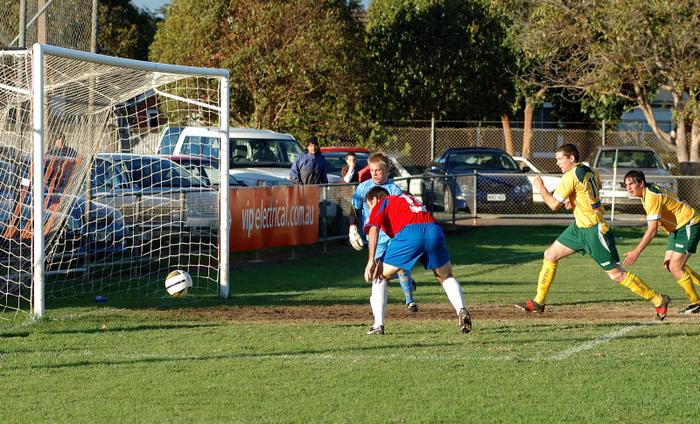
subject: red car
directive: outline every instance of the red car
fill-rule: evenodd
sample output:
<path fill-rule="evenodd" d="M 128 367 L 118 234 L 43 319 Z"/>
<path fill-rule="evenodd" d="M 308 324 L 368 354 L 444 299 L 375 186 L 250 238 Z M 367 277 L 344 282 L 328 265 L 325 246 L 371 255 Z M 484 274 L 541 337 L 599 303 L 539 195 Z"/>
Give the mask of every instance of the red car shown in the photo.
<path fill-rule="evenodd" d="M 347 153 L 351 152 L 358 153 L 364 153 L 369 154 L 369 149 L 361 147 L 347 146 L 327 146 L 319 148 L 321 153 Z"/>

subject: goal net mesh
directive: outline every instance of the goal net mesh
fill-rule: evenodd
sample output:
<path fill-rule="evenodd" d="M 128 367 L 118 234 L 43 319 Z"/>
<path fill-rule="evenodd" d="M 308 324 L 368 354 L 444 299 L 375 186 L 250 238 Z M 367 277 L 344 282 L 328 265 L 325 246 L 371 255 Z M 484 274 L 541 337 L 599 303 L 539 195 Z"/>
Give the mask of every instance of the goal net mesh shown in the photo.
<path fill-rule="evenodd" d="M 218 233 L 219 221 L 217 163 L 154 155 L 164 129 L 187 125 L 220 126 L 219 77 L 145 71 L 124 66 L 118 66 L 45 55 L 43 100 L 44 108 L 44 179 L 45 294 L 48 308 L 54 298 L 122 294 L 126 296 L 167 296 L 164 286 L 165 275 L 177 269 L 191 273 L 194 293 L 216 293 L 218 285 Z M 32 126 L 32 51 L 0 51 L 0 251 L 0 318 L 29 310 L 32 290 L 32 201 L 33 195 L 32 158 L 35 147 Z"/>

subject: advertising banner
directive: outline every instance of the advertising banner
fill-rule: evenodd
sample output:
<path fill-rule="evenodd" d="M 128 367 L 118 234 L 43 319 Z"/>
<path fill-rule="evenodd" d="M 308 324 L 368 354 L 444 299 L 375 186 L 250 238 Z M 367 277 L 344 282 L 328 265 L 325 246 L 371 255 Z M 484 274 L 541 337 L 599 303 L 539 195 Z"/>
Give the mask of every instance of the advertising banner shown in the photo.
<path fill-rule="evenodd" d="M 273 247 L 298 245 L 318 242 L 319 218 L 319 186 L 294 186 L 280 186 L 230 189 L 230 211 L 232 219 L 230 237 L 230 251 L 235 252 Z"/>

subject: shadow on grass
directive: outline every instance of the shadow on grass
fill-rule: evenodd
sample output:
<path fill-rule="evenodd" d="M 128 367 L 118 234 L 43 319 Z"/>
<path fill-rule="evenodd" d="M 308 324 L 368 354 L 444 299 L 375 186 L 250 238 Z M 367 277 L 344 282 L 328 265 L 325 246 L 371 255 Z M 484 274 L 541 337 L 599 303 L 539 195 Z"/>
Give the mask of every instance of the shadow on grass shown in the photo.
<path fill-rule="evenodd" d="M 163 282 L 151 279 L 138 284 L 161 296 L 140 296 L 127 291 L 135 286 L 135 281 L 125 279 L 121 283 L 116 275 L 111 277 L 110 290 L 98 293 L 108 297 L 107 306 L 120 308 L 137 309 L 203 308 L 227 306 L 301 306 L 366 305 L 369 291 L 362 278 L 367 251 L 358 252 L 348 247 L 334 247 L 329 254 L 310 254 L 302 259 L 273 261 L 234 267 L 230 275 L 230 299 L 224 300 L 217 298 L 215 283 L 209 280 L 206 284 L 206 294 L 194 293 L 183 299 L 171 299 L 164 296 Z M 544 249 L 555 240 L 562 230 L 562 226 L 522 226 L 518 227 L 469 227 L 448 233 L 448 242 L 453 265 L 488 265 L 488 272 L 506 274 L 512 271 L 511 266 L 540 260 Z M 466 287 L 509 286 L 536 287 L 536 271 L 520 280 L 511 278 L 509 282 L 490 281 L 489 277 L 479 278 L 484 272 L 484 268 L 478 266 L 473 270 L 460 270 L 459 275 Z M 94 306 L 93 299 L 98 292 L 92 292 L 79 298 L 49 299 L 46 308 Z M 615 230 L 627 236 L 640 234 L 639 230 L 623 229 Z M 417 294 L 417 302 L 421 302 L 421 290 Z M 398 285 L 395 281 L 391 290 Z"/>
<path fill-rule="evenodd" d="M 174 330 L 200 328 L 218 327 L 223 324 L 163 324 L 161 325 L 151 325 L 129 326 L 111 326 L 103 328 L 77 329 L 62 329 L 43 331 L 43 333 L 52 334 L 94 334 L 116 332 L 145 332 L 165 330 Z"/>
<path fill-rule="evenodd" d="M 151 364 L 188 361 L 237 360 L 296 359 L 300 359 L 317 356 L 322 356 L 327 359 L 332 358 L 334 354 L 345 356 L 354 352 L 368 353 L 367 360 L 383 351 L 387 351 L 394 355 L 396 349 L 410 349 L 416 347 L 411 343 L 406 344 L 374 344 L 366 347 L 319 349 L 305 349 L 294 351 L 272 352 L 248 352 L 221 354 L 166 356 L 155 358 L 151 354 L 147 357 L 121 360 L 111 359 L 88 361 L 80 361 L 62 364 L 30 365 L 32 369 L 63 369 L 111 365 Z M 420 347 L 438 348 L 453 347 L 453 343 L 422 343 Z M 6 368 L 6 370 L 27 368 L 20 366 Z M 380 340 L 386 340 L 387 336 L 383 336 Z M 120 359 L 128 355 L 119 355 Z M 379 340 L 377 336 L 372 340 Z"/>

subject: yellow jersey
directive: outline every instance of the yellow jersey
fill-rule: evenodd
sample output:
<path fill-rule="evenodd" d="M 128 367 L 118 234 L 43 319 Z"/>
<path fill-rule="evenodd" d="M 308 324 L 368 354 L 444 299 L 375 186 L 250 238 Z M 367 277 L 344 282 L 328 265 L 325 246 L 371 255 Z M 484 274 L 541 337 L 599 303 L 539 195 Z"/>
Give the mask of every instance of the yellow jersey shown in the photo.
<path fill-rule="evenodd" d="M 608 229 L 604 219 L 604 210 L 599 197 L 600 178 L 594 170 L 587 166 L 579 163 L 575 167 L 563 174 L 561 182 L 554 192 L 553 195 L 556 200 L 562 203 L 568 198 L 572 204 L 575 221 L 576 226 L 580 228 L 590 228 L 600 224 L 602 233 L 606 234 Z"/>
<path fill-rule="evenodd" d="M 642 203 L 647 215 L 647 221 L 658 220 L 662 228 L 669 233 L 681 228 L 688 224 L 696 224 L 700 222 L 700 218 L 696 212 L 692 207 L 681 201 L 673 194 L 653 184 L 649 184 L 643 191 L 642 196 Z"/>

